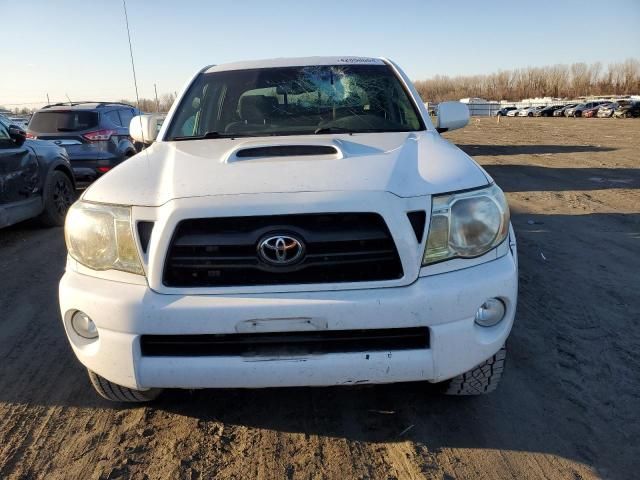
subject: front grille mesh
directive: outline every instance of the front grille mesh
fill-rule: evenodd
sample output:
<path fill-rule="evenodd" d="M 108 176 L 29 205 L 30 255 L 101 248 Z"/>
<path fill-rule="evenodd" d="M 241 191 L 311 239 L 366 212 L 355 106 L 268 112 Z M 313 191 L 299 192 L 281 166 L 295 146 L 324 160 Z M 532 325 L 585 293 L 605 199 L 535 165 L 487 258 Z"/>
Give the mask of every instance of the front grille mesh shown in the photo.
<path fill-rule="evenodd" d="M 181 221 L 176 228 L 167 254 L 162 282 L 168 287 L 217 287 L 375 281 L 398 279 L 403 276 L 402 266 L 392 237 L 382 217 L 374 213 L 329 213 L 325 214 L 300 214 L 268 216 L 192 219 Z M 300 262 L 289 266 L 278 266 L 270 265 L 261 260 L 257 252 L 259 241 L 271 234 L 291 234 L 305 243 L 305 254 Z"/>

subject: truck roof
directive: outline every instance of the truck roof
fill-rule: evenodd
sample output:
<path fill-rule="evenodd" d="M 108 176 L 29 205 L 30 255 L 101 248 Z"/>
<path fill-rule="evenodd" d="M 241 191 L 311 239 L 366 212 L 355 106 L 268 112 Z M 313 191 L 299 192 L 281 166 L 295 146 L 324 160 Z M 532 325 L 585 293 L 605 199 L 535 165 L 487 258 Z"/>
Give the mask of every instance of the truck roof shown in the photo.
<path fill-rule="evenodd" d="M 239 70 L 266 68 L 290 67 L 324 65 L 357 64 L 382 65 L 386 63 L 382 58 L 351 56 L 311 56 L 313 57 L 279 58 L 236 62 L 211 66 L 204 69 L 204 73 L 209 73 L 222 71 Z"/>

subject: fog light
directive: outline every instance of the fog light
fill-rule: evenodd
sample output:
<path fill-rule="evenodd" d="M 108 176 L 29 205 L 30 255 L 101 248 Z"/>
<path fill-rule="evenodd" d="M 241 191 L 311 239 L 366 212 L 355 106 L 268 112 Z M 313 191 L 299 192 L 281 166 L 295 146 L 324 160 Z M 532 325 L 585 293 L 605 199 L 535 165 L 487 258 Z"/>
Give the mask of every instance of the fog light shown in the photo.
<path fill-rule="evenodd" d="M 88 315 L 81 311 L 76 311 L 73 315 L 71 319 L 71 325 L 74 331 L 80 336 L 87 339 L 94 339 L 98 337 L 98 333 L 97 328 L 95 324 Z"/>
<path fill-rule="evenodd" d="M 475 316 L 475 321 L 478 325 L 488 327 L 495 325 L 503 319 L 505 314 L 506 309 L 504 303 L 500 300 L 496 298 L 491 298 L 486 301 L 478 310 Z"/>

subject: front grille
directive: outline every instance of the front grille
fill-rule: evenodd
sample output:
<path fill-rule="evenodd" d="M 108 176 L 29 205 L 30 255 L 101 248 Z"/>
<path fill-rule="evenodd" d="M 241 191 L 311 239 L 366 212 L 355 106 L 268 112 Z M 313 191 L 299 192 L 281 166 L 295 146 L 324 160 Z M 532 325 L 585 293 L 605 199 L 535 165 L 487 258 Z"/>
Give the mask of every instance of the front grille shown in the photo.
<path fill-rule="evenodd" d="M 382 217 L 374 213 L 328 213 L 324 214 L 300 214 L 269 216 L 192 219 L 181 221 L 176 228 L 166 257 L 163 279 L 164 285 L 171 287 L 219 287 L 375 281 L 398 279 L 403 276 L 402 266 L 392 237 Z M 258 254 L 258 245 L 265 239 L 275 235 L 289 235 L 298 239 L 304 244 L 304 252 L 294 265 L 276 265 L 268 263 Z"/>
<path fill-rule="evenodd" d="M 410 328 L 292 332 L 225 334 L 180 335 L 141 335 L 141 351 L 143 356 L 177 356 L 181 357 L 208 356 L 239 356 L 292 355 L 359 352 L 392 351 L 429 348 L 429 330 L 425 327 Z"/>

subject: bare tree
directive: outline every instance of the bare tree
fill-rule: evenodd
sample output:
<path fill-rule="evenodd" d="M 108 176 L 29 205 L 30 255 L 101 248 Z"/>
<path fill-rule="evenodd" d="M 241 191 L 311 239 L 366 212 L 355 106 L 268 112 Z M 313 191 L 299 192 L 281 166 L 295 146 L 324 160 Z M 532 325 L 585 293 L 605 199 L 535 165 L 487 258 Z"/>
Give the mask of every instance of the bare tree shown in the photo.
<path fill-rule="evenodd" d="M 541 67 L 529 67 L 483 75 L 463 76 L 451 77 L 439 75 L 427 80 L 420 80 L 415 82 L 417 90 L 425 101 L 438 101 L 471 97 L 478 97 L 501 100 L 514 100 L 537 97 L 568 97 L 605 94 L 640 94 L 640 61 L 636 59 L 629 59 L 624 62 L 608 64 L 606 70 L 599 61 L 590 65 L 582 62 L 569 65 L 557 65 Z"/>

